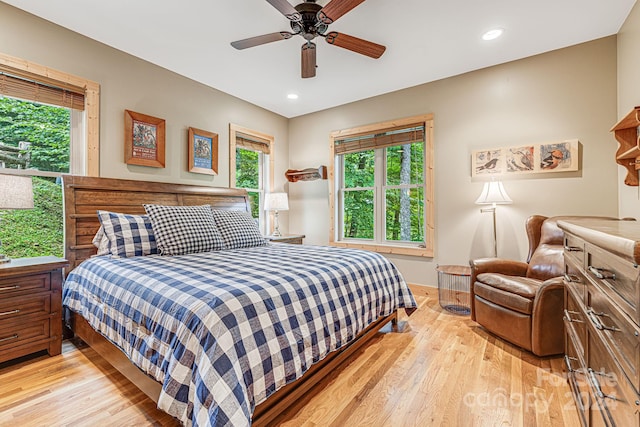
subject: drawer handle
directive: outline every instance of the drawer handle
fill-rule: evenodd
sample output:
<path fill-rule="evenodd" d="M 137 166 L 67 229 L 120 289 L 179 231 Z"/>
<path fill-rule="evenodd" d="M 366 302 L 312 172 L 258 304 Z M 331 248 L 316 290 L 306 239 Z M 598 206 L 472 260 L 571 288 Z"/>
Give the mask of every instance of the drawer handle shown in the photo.
<path fill-rule="evenodd" d="M 15 314 L 19 313 L 20 311 L 19 309 L 15 309 L 15 310 L 5 312 L 1 312 L 0 315 L 1 316 Z"/>
<path fill-rule="evenodd" d="M 3 342 L 16 339 L 19 337 L 18 334 L 14 334 L 14 335 L 8 337 L 2 338 L 0 338 L 0 342 Z"/>
<path fill-rule="evenodd" d="M 576 275 L 570 274 L 565 274 L 564 276 L 564 280 L 568 283 L 581 283 L 580 277 Z"/>
<path fill-rule="evenodd" d="M 576 319 L 571 318 L 571 314 L 581 314 L 578 312 L 574 311 L 570 311 L 566 309 L 564 311 L 565 314 L 564 319 L 568 321 L 568 322 L 583 323 L 584 323 L 584 321 Z"/>
<path fill-rule="evenodd" d="M 587 314 L 596 328 L 599 330 L 607 330 L 615 332 L 620 331 L 620 329 L 614 326 L 605 326 L 600 319 L 601 316 L 608 316 L 604 313 L 597 313 L 590 308 L 587 310 Z"/>
<path fill-rule="evenodd" d="M 20 287 L 20 285 L 12 285 L 14 286 L 0 287 L 0 292 L 3 291 L 13 290 L 21 288 Z"/>
<path fill-rule="evenodd" d="M 584 250 L 580 247 L 573 246 L 569 246 L 565 245 L 563 249 L 569 252 L 581 252 Z"/>
<path fill-rule="evenodd" d="M 604 280 L 609 279 L 615 281 L 616 277 L 615 273 L 605 269 L 591 266 L 589 266 L 588 269 L 593 275 L 599 279 Z"/>
<path fill-rule="evenodd" d="M 616 400 L 616 397 L 612 395 L 603 394 L 600 384 L 598 380 L 597 375 L 607 377 L 607 374 L 594 371 L 592 368 L 588 368 L 588 373 L 591 380 L 592 384 L 596 391 L 596 396 L 602 399 L 608 398 L 611 399 Z"/>
<path fill-rule="evenodd" d="M 573 369 L 571 365 L 571 360 L 575 360 L 575 358 L 572 358 L 567 355 L 564 356 L 565 362 L 565 363 L 569 372 L 573 372 Z"/>

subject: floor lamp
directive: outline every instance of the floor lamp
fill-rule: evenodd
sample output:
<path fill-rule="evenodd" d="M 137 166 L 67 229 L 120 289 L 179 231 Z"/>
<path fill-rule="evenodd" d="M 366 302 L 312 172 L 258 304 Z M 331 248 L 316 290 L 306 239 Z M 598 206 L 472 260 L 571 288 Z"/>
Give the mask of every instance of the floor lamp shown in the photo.
<path fill-rule="evenodd" d="M 504 188 L 502 182 L 493 180 L 485 183 L 481 194 L 476 201 L 475 204 L 485 205 L 489 204 L 493 206 L 486 208 L 482 208 L 481 213 L 491 212 L 493 217 L 493 229 L 494 257 L 497 257 L 497 235 L 496 212 L 496 204 L 510 204 L 514 202 L 509 197 Z"/>

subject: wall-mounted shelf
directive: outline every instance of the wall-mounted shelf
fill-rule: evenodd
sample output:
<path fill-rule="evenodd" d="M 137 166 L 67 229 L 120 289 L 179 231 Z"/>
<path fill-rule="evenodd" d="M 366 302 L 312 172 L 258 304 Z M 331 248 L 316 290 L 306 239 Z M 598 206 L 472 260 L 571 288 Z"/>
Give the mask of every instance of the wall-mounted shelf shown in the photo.
<path fill-rule="evenodd" d="M 620 145 L 616 153 L 616 162 L 627 169 L 627 175 L 624 182 L 628 186 L 639 186 L 638 171 L 640 168 L 640 106 L 636 106 L 611 129 Z"/>

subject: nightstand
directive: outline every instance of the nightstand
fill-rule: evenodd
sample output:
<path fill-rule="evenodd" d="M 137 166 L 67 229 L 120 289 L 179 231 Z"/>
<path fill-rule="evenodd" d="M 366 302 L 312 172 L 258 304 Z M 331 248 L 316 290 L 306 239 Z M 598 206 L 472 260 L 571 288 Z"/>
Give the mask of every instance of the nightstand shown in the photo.
<path fill-rule="evenodd" d="M 305 235 L 284 235 L 280 236 L 269 236 L 265 237 L 271 242 L 276 243 L 301 244 L 302 244 Z"/>
<path fill-rule="evenodd" d="M 13 259 L 7 263 L 0 264 L 0 362 L 2 362 L 42 350 L 47 350 L 50 356 L 61 354 L 62 330 L 62 269 L 69 265 L 66 260 L 52 256 Z"/>

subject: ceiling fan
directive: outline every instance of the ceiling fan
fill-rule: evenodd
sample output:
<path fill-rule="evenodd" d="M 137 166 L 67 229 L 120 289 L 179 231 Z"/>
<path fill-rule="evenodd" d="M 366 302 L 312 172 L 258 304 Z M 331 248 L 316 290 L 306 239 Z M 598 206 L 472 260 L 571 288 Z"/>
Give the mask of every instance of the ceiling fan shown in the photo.
<path fill-rule="evenodd" d="M 302 46 L 301 59 L 301 74 L 303 79 L 316 76 L 316 45 L 312 40 L 319 36 L 324 38 L 327 43 L 376 59 L 382 55 L 386 48 L 381 45 L 342 33 L 332 31 L 327 33 L 329 25 L 366 0 L 332 0 L 324 7 L 316 4 L 316 0 L 308 0 L 294 7 L 286 0 L 265 0 L 291 21 L 292 32 L 282 31 L 249 38 L 232 42 L 233 47 L 240 50 L 276 41 L 289 39 L 296 35 L 302 36 L 306 41 Z"/>

